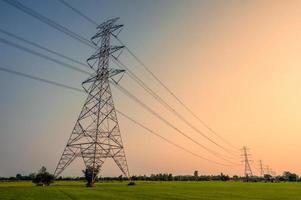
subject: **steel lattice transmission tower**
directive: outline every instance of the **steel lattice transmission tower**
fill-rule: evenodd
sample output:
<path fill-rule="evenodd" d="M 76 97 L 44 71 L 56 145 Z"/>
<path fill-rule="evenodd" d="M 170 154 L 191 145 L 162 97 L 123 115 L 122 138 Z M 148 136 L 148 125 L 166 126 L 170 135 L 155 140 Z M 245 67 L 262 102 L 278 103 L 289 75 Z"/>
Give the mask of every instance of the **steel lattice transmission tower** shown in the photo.
<path fill-rule="evenodd" d="M 262 160 L 259 160 L 259 164 L 260 174 L 261 177 L 264 177 L 264 170 Z"/>
<path fill-rule="evenodd" d="M 103 23 L 97 27 L 98 31 L 90 40 L 96 45 L 100 44 L 100 46 L 96 53 L 86 60 L 87 62 L 94 71 L 88 79 L 81 84 L 87 94 L 87 97 L 73 130 L 56 168 L 54 175 L 57 176 L 63 172 L 77 157 L 82 157 L 82 158 L 87 169 L 93 169 L 92 177 L 92 182 L 95 182 L 97 172 L 95 171 L 100 169 L 107 158 L 112 158 L 125 176 L 130 177 L 129 171 L 119 127 L 113 100 L 109 82 L 112 77 L 124 72 L 124 70 L 109 68 L 110 56 L 114 54 L 120 53 L 123 46 L 115 46 L 111 44 L 111 38 L 116 32 L 121 30 L 122 25 L 115 23 L 119 18 L 114 18 Z"/>
<path fill-rule="evenodd" d="M 248 178 L 253 176 L 253 175 L 250 163 L 252 161 L 249 159 L 250 155 L 248 152 L 248 148 L 244 146 L 242 149 L 243 153 L 242 155 L 243 159 L 242 161 L 244 164 L 244 173 L 246 178 L 248 179 Z"/>

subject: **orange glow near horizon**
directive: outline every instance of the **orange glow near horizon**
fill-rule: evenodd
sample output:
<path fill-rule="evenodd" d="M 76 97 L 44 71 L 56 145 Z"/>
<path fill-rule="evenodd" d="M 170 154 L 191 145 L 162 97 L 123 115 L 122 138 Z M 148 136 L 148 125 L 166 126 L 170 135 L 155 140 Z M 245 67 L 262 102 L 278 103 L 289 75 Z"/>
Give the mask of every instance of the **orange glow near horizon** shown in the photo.
<path fill-rule="evenodd" d="M 167 25 L 165 33 L 156 45 L 161 48 L 162 53 L 151 62 L 150 66 L 157 66 L 161 78 L 168 74 L 168 83 L 194 110 L 222 135 L 233 143 L 241 146 L 246 145 L 250 147 L 254 162 L 254 173 L 258 173 L 258 160 L 262 159 L 279 174 L 284 170 L 291 170 L 301 173 L 300 165 L 296 159 L 300 153 L 299 147 L 301 126 L 301 103 L 300 89 L 301 81 L 299 77 L 301 73 L 301 1 L 246 1 L 239 4 L 221 5 L 217 12 L 208 14 L 208 21 L 204 24 L 199 23 L 197 7 L 193 7 L 189 16 L 177 13 L 176 20 L 163 22 Z M 206 173 L 218 173 L 222 171 L 226 171 L 231 174 L 242 174 L 242 166 L 230 169 L 203 164 L 196 164 L 195 158 L 188 156 L 188 162 L 180 158 L 172 164 L 161 163 L 163 170 L 176 165 L 180 169 L 193 170 L 193 166 L 200 165 L 200 171 Z M 167 151 L 157 156 L 170 160 L 183 156 L 187 158 L 185 154 L 176 155 L 171 152 Z M 181 137 L 173 136 L 174 140 L 181 144 L 186 144 L 196 151 L 201 151 Z M 199 136 L 179 122 L 174 122 L 197 138 Z M 197 121 L 187 114 L 190 120 L 197 124 Z M 208 143 L 204 142 L 213 149 L 217 148 Z M 215 157 L 202 153 L 213 160 Z M 162 126 L 157 130 L 165 130 Z M 155 51 L 152 55 L 157 55 Z M 157 150 L 165 149 L 162 147 Z M 176 172 L 181 173 L 175 168 Z"/>

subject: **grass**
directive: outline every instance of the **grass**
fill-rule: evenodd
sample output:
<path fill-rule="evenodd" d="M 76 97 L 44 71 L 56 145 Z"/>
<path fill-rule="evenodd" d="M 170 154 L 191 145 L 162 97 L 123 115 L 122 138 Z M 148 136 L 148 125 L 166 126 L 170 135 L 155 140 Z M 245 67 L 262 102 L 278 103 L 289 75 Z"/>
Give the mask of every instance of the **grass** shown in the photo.
<path fill-rule="evenodd" d="M 97 183 L 96 188 L 86 188 L 83 182 L 67 181 L 59 181 L 49 187 L 39 187 L 35 186 L 30 182 L 0 182 L 0 200 L 74 200 L 107 199 L 141 199 L 145 200 L 152 199 L 186 199 L 223 200 L 246 200 L 250 199 L 255 200 L 294 200 L 301 199 L 301 183 L 253 183 L 231 182 L 136 182 L 136 186 L 127 186 L 127 182 L 111 182 Z"/>

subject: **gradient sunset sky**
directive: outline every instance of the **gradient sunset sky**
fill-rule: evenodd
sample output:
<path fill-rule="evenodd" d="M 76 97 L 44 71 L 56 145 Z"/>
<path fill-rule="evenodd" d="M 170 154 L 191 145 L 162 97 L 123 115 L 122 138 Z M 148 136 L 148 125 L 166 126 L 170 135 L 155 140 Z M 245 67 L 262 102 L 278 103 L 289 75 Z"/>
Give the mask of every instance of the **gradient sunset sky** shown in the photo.
<path fill-rule="evenodd" d="M 301 1 L 287 0 L 260 1 L 184 0 L 114 0 L 110 1 L 96 0 L 65 0 L 100 23 L 112 17 L 120 17 L 119 22 L 125 25 L 119 36 L 154 73 L 202 119 L 221 135 L 237 147 L 248 146 L 252 155 L 254 173 L 259 174 L 259 159 L 279 174 L 286 170 L 301 174 L 300 154 L 301 130 Z M 43 165 L 53 172 L 73 127 L 85 99 L 84 94 L 22 78 L 0 71 L 0 176 L 13 176 L 17 173 L 27 174 L 37 170 Z M 201 174 L 217 174 L 221 172 L 231 175 L 243 175 L 243 165 L 229 166 L 217 165 L 184 152 L 152 135 L 121 116 L 118 117 L 131 175 L 139 175 L 157 173 L 192 174 L 195 169 Z M 93 53 L 92 49 L 61 33 L 5 3 L 0 0 L 0 22 L 1 28 L 69 56 L 83 62 Z M 0 43 L 0 66 L 20 71 L 80 88 L 82 82 L 88 76 L 61 67 L 56 64 Z M 197 146 L 150 114 L 141 107 L 112 87 L 116 108 L 145 124 L 163 136 L 207 158 L 220 162 L 226 163 Z M 94 26 L 57 1 L 24 0 L 22 3 L 89 39 L 96 31 Z M 120 83 L 171 122 L 204 145 L 222 154 L 228 154 L 206 140 L 159 104 L 128 77 L 124 76 Z M 124 52 L 121 58 L 134 72 L 192 123 L 221 145 L 231 148 L 205 128 L 168 94 L 128 53 Z M 120 172 L 111 160 L 107 160 L 102 171 L 103 176 L 120 175 Z M 82 160 L 78 159 L 62 175 L 81 176 Z M 239 150 L 230 158 L 234 163 L 240 163 Z M 26 45 L 1 33 L 0 37 Z"/>

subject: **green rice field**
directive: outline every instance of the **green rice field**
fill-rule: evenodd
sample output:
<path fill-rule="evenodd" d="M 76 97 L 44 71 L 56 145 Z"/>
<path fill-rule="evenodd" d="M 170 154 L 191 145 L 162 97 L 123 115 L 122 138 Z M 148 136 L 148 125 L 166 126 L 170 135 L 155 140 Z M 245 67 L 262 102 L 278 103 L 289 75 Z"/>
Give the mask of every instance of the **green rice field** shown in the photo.
<path fill-rule="evenodd" d="M 138 181 L 135 186 L 128 186 L 126 182 L 107 182 L 97 183 L 95 188 L 86 188 L 83 181 L 58 181 L 48 187 L 36 186 L 29 182 L 0 182 L 0 200 L 67 200 L 118 199 L 173 199 L 185 199 L 224 200 L 243 200 L 247 199 L 262 200 L 292 200 L 301 199 L 301 183 L 254 183 L 232 182 L 148 182 Z"/>

